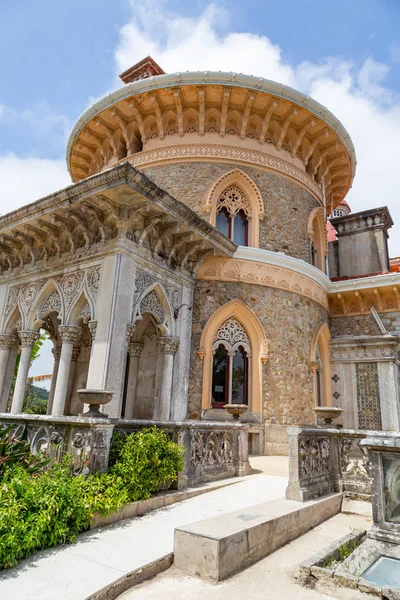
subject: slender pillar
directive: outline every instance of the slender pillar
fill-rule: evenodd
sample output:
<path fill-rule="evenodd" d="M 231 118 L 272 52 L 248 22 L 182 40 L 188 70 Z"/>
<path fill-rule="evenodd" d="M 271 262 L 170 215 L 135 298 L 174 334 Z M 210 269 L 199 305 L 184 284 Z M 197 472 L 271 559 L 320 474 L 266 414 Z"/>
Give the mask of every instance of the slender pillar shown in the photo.
<path fill-rule="evenodd" d="M 11 389 L 14 377 L 15 368 L 17 355 L 19 348 L 19 341 L 16 337 L 16 342 L 10 351 L 9 356 L 2 394 L 0 398 L 0 405 L 4 408 L 4 412 L 6 411 L 9 402 Z"/>
<path fill-rule="evenodd" d="M 21 331 L 19 335 L 21 340 L 21 351 L 20 360 L 11 408 L 11 414 L 20 414 L 22 410 L 26 389 L 28 375 L 30 366 L 32 350 L 34 344 L 40 336 L 39 332 L 33 331 Z"/>
<path fill-rule="evenodd" d="M 60 359 L 56 384 L 55 388 L 53 405 L 52 410 L 52 416 L 60 416 L 64 415 L 65 404 L 67 395 L 72 356 L 74 347 L 78 340 L 80 335 L 80 327 L 63 325 L 59 327 L 59 332 L 62 342 Z"/>
<path fill-rule="evenodd" d="M 11 351 L 17 340 L 14 335 L 6 334 L 2 334 L 0 337 L 0 412 L 5 412 L 6 408 L 9 390 L 7 394 L 6 392 L 7 374 Z"/>
<path fill-rule="evenodd" d="M 129 371 L 127 387 L 125 418 L 130 419 L 134 418 L 134 408 L 136 393 L 136 389 L 138 372 L 139 360 L 143 347 L 143 343 L 135 342 L 130 342 L 128 345 L 128 351 L 130 359 L 129 364 Z"/>
<path fill-rule="evenodd" d="M 67 392 L 65 409 L 64 414 L 70 414 L 71 410 L 71 400 L 73 391 L 73 387 L 75 376 L 76 366 L 79 355 L 81 350 L 81 346 L 78 346 L 73 348 L 71 359 L 71 363 L 68 381 L 68 387 Z"/>
<path fill-rule="evenodd" d="M 49 394 L 49 398 L 47 408 L 46 414 L 51 415 L 52 413 L 52 409 L 54 398 L 55 387 L 56 385 L 59 366 L 60 357 L 61 353 L 61 347 L 56 347 L 56 346 L 52 348 L 52 353 L 54 357 L 54 362 L 51 382 Z"/>
<path fill-rule="evenodd" d="M 174 357 L 179 345 L 179 339 L 171 337 L 161 337 L 160 340 L 161 351 L 163 354 L 162 377 L 161 383 L 160 406 L 160 420 L 170 420 L 171 398 L 173 371 Z"/>

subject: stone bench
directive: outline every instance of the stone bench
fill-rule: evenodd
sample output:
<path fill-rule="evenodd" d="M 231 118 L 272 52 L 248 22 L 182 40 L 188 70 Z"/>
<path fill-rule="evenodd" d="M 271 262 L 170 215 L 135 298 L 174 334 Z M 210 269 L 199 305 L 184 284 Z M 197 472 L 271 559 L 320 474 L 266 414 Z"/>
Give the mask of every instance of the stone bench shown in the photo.
<path fill-rule="evenodd" d="M 338 493 L 313 501 L 302 503 L 280 499 L 274 500 L 181 527 L 175 529 L 174 546 L 174 565 L 189 574 L 217 582 L 226 578 L 249 566 L 333 516 L 341 511 L 342 494 Z"/>

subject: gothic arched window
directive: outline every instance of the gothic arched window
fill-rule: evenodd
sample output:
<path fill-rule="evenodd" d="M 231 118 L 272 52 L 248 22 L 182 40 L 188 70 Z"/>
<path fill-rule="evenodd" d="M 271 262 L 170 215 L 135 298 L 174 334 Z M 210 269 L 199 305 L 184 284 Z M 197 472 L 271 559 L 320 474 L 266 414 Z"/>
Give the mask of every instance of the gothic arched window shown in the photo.
<path fill-rule="evenodd" d="M 247 199 L 238 186 L 232 185 L 223 192 L 218 199 L 217 203 L 216 228 L 222 233 L 228 237 L 238 245 L 243 246 L 248 246 L 249 242 L 249 222 L 251 215 L 251 208 Z"/>
<path fill-rule="evenodd" d="M 211 404 L 213 408 L 221 408 L 226 404 L 230 403 L 237 404 L 248 404 L 250 343 L 247 333 L 244 328 L 235 318 L 231 317 L 222 324 L 216 333 L 213 345 L 213 364 L 212 379 Z"/>

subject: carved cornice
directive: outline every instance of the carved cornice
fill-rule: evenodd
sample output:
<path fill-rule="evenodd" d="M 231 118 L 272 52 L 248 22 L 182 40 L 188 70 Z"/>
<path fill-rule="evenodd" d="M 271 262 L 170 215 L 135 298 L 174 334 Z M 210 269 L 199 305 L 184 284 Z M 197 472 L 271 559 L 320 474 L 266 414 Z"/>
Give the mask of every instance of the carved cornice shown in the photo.
<path fill-rule="evenodd" d="M 164 139 L 179 143 L 183 135 L 192 140 L 210 134 L 225 139 L 236 139 L 237 146 L 252 147 L 272 144 L 277 152 L 284 152 L 290 159 L 303 165 L 318 184 L 325 177 L 327 197 L 333 197 L 335 205 L 342 199 L 351 185 L 356 163 L 354 148 L 347 132 L 336 118 L 326 109 L 310 98 L 288 87 L 260 78 L 233 73 L 188 72 L 161 76 L 133 83 L 108 95 L 94 104 L 78 121 L 71 134 L 67 149 L 67 162 L 73 179 L 78 180 L 110 167 L 117 157 L 116 138 L 124 139 L 128 157 L 147 149 L 145 145 L 154 146 Z M 338 155 L 343 156 L 343 169 L 338 173 L 335 161 Z M 97 129 L 101 134 L 92 135 Z M 115 120 L 116 111 L 120 118 Z"/>
<path fill-rule="evenodd" d="M 159 147 L 151 150 L 146 150 L 129 157 L 130 161 L 137 167 L 144 168 L 160 164 L 188 161 L 212 161 L 233 163 L 257 166 L 271 172 L 277 173 L 296 182 L 309 191 L 318 202 L 322 204 L 321 188 L 307 172 L 280 157 L 269 154 L 265 151 L 260 151 L 224 144 L 191 143 Z"/>
<path fill-rule="evenodd" d="M 300 295 L 311 299 L 327 309 L 328 305 L 326 292 L 322 285 L 305 275 L 285 267 L 237 258 L 209 257 L 205 260 L 198 273 L 198 279 L 208 280 L 234 282 L 244 283 L 280 289 Z"/>
<path fill-rule="evenodd" d="M 400 348 L 400 338 L 389 336 L 372 336 L 368 337 L 358 336 L 341 336 L 337 338 L 332 338 L 330 342 L 331 362 L 370 362 L 393 361 L 398 361 Z"/>

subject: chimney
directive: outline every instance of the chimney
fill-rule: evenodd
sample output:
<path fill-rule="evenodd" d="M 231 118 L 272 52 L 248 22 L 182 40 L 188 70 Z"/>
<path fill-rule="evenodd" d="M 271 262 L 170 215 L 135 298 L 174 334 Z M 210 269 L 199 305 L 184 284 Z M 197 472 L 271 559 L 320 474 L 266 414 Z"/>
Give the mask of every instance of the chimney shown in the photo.
<path fill-rule="evenodd" d="M 125 71 L 119 76 L 122 81 L 126 84 L 128 84 L 138 80 L 160 75 L 165 74 L 165 73 L 157 63 L 153 60 L 151 56 L 148 56 L 142 60 L 131 67 Z"/>

